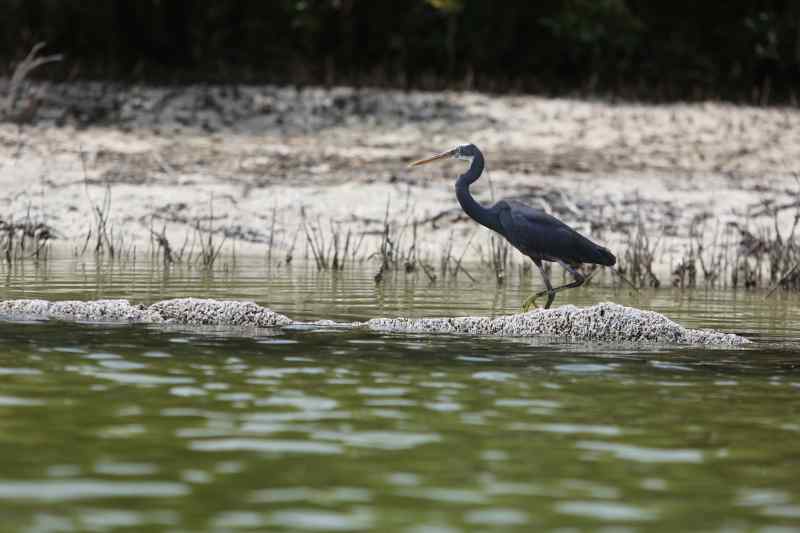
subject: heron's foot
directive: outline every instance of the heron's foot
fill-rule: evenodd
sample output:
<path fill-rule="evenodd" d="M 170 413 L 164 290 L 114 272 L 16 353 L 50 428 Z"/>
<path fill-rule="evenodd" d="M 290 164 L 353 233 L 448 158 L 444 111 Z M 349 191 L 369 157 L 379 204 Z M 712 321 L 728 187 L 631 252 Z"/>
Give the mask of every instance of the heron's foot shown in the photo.
<path fill-rule="evenodd" d="M 526 313 L 533 307 L 539 308 L 536 304 L 536 300 L 539 294 L 534 294 L 525 300 L 522 306 L 522 313 Z"/>
<path fill-rule="evenodd" d="M 541 291 L 534 294 L 524 301 L 522 308 L 522 312 L 525 313 L 529 311 L 531 307 L 540 308 L 536 303 L 537 298 L 547 295 L 547 301 L 543 308 L 544 309 L 549 309 L 553 302 L 554 301 L 556 292 L 554 291 Z"/>

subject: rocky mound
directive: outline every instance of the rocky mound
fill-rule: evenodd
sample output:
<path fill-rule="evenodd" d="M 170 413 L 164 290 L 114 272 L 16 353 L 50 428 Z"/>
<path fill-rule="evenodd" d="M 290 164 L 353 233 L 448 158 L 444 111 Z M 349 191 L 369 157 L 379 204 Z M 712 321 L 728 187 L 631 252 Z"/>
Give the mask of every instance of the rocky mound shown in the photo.
<path fill-rule="evenodd" d="M 0 302 L 0 316 L 23 316 L 82 321 L 113 322 L 124 321 L 142 323 L 166 323 L 196 325 L 268 327 L 288 325 L 292 321 L 285 316 L 251 302 L 187 298 L 159 301 L 149 306 L 141 305 L 132 305 L 126 300 L 67 301 L 53 302 L 45 300 L 10 300 Z"/>
<path fill-rule="evenodd" d="M 708 330 L 690 329 L 683 327 L 661 314 L 611 303 L 602 303 L 586 308 L 580 308 L 570 305 L 548 310 L 539 309 L 523 314 L 494 317 L 418 318 L 376 318 L 364 323 L 337 323 L 322 321 L 317 323 L 345 328 L 364 327 L 380 331 L 439 333 L 454 333 L 495 336 L 538 337 L 552 337 L 586 341 L 722 345 L 738 345 L 751 342 L 744 337 Z M 240 327 L 278 327 L 301 323 L 252 302 L 187 298 L 160 301 L 148 306 L 140 304 L 133 305 L 126 300 L 68 301 L 52 302 L 45 300 L 9 300 L 0 302 L 0 317 L 30 317 L 80 321 L 105 322 L 163 323 L 196 326 L 206 325 Z"/>
<path fill-rule="evenodd" d="M 453 333 L 502 336 L 544 336 L 613 342 L 727 345 L 737 345 L 751 342 L 744 337 L 709 330 L 687 329 L 659 313 L 641 310 L 612 303 L 602 303 L 586 308 L 580 308 L 570 305 L 548 310 L 538 309 L 528 313 L 491 318 L 485 317 L 429 318 L 412 319 L 408 318 L 380 318 L 369 320 L 366 324 L 372 330 L 408 332 Z"/>

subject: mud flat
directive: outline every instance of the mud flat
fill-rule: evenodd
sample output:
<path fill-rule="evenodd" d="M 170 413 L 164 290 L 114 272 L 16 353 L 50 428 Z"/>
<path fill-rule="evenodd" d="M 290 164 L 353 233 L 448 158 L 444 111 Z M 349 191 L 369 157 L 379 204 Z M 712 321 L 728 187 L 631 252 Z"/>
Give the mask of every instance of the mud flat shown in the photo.
<path fill-rule="evenodd" d="M 627 307 L 612 303 L 602 303 L 586 308 L 580 308 L 570 305 L 548 310 L 539 309 L 523 314 L 494 317 L 420 318 L 376 318 L 366 322 L 342 323 L 322 322 L 345 328 L 366 328 L 377 331 L 428 333 L 456 333 L 484 336 L 547 337 L 616 343 L 651 343 L 717 345 L 739 345 L 751 342 L 744 337 L 710 330 L 687 329 L 658 313 Z M 107 322 L 158 323 L 193 326 L 254 327 L 258 328 L 303 325 L 281 314 L 252 302 L 189 298 L 160 301 L 148 306 L 131 304 L 126 300 L 69 301 L 52 302 L 45 300 L 9 300 L 0 302 L 0 318 L 41 318 L 74 321 Z"/>
<path fill-rule="evenodd" d="M 456 162 L 413 172 L 406 170 L 406 162 L 469 140 L 479 145 L 487 156 L 489 174 L 472 188 L 485 204 L 503 197 L 514 197 L 543 208 L 615 250 L 622 250 L 633 232 L 642 226 L 658 245 L 656 264 L 669 269 L 700 239 L 707 250 L 722 242 L 729 250 L 739 242 L 741 229 L 757 235 L 761 224 L 773 228 L 773 213 L 786 234 L 792 226 L 800 145 L 800 111 L 788 108 L 759 108 L 716 103 L 653 105 L 467 93 L 427 93 L 370 89 L 251 86 L 154 87 L 74 83 L 31 88 L 45 96 L 31 125 L 0 124 L 0 218 L 9 221 L 29 219 L 49 225 L 56 242 L 81 250 L 96 221 L 97 205 L 108 205 L 108 227 L 120 253 L 137 247 L 139 252 L 151 245 L 152 229 L 165 232 L 174 249 L 193 240 L 198 227 L 225 237 L 238 251 L 264 254 L 267 244 L 275 247 L 274 259 L 285 257 L 305 219 L 365 236 L 362 255 L 376 251 L 386 213 L 395 227 L 419 222 L 418 252 L 436 255 L 449 243 L 466 261 L 484 259 L 490 232 L 478 228 L 459 210 L 453 194 L 453 179 L 464 167 Z"/>

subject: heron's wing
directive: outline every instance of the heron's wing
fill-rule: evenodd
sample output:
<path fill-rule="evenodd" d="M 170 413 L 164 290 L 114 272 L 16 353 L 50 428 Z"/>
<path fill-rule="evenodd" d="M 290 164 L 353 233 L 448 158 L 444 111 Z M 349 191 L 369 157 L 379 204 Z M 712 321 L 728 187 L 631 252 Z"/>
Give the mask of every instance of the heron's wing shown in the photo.
<path fill-rule="evenodd" d="M 507 200 L 498 203 L 499 217 L 505 235 L 514 246 L 527 255 L 548 260 L 560 260 L 573 265 L 582 263 L 614 264 L 615 258 L 607 249 L 591 241 L 566 224 L 542 210 L 533 208 L 517 201 Z"/>

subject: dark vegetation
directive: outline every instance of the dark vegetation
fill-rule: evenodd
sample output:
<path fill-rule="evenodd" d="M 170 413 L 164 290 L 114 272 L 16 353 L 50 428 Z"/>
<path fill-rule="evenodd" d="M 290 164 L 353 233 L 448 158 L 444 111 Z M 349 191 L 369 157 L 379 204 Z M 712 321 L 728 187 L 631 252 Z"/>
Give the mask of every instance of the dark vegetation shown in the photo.
<path fill-rule="evenodd" d="M 36 42 L 47 41 L 50 49 L 65 53 L 65 61 L 37 74 L 59 80 L 97 78 L 127 81 L 174 82 L 190 81 L 368 85 L 436 89 L 448 87 L 485 90 L 631 97 L 651 100 L 720 98 L 759 103 L 796 103 L 800 77 L 800 3 L 796 0 L 663 1 L 639 0 L 505 0 L 499 3 L 480 0 L 276 0 L 265 2 L 242 0 L 111 0 L 99 3 L 74 0 L 4 0 L 0 20 L 0 61 L 6 65 L 23 56 Z"/>

